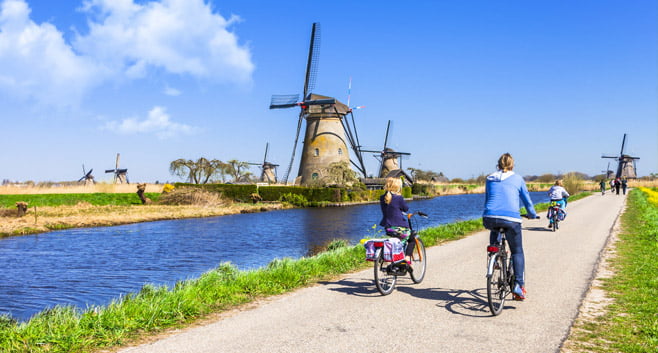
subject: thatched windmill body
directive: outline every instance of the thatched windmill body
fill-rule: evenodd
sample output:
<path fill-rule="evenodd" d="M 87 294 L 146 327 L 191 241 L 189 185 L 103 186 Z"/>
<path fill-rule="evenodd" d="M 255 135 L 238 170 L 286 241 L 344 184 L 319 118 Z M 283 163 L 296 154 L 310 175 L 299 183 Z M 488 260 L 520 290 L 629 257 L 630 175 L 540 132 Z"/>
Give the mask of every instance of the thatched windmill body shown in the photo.
<path fill-rule="evenodd" d="M 391 172 L 401 170 L 401 163 L 400 161 L 402 156 L 411 155 L 407 152 L 398 152 L 389 147 L 388 146 L 388 141 L 391 121 L 389 119 L 387 126 L 384 143 L 384 147 L 381 151 L 367 150 L 360 150 L 363 152 L 367 152 L 376 153 L 375 156 L 380 162 L 380 165 L 378 175 L 379 178 L 384 178 L 388 176 Z"/>
<path fill-rule="evenodd" d="M 78 181 L 78 182 L 82 182 L 84 181 L 85 186 L 89 185 L 93 185 L 95 182 L 94 177 L 91 173 L 93 172 L 93 168 L 88 171 L 89 172 L 85 171 L 84 163 L 82 166 L 83 171 L 83 175 Z"/>
<path fill-rule="evenodd" d="M 114 174 L 113 179 L 113 183 L 118 184 L 129 184 L 129 182 L 127 176 L 127 170 L 129 169 L 120 169 L 119 166 L 120 159 L 120 155 L 121 154 L 117 153 L 115 164 L 115 168 L 113 169 L 105 170 L 105 173 L 112 173 Z"/>
<path fill-rule="evenodd" d="M 626 142 L 626 138 L 627 134 L 624 134 L 622 142 L 621 150 L 619 156 L 602 156 L 602 158 L 607 158 L 616 159 L 618 162 L 617 170 L 615 176 L 617 178 L 637 178 L 635 160 L 641 159 L 638 157 L 634 157 L 624 153 L 625 146 Z"/>
<path fill-rule="evenodd" d="M 270 109 L 277 109 L 299 107 L 300 111 L 298 118 L 297 131 L 290 163 L 282 181 L 287 182 L 294 161 L 297 144 L 303 121 L 307 121 L 303 143 L 302 154 L 297 178 L 295 183 L 304 185 L 321 180 L 328 175 L 329 166 L 335 163 L 350 163 L 354 166 L 365 176 L 365 169 L 359 149 L 358 136 L 356 132 L 352 110 L 346 105 L 331 97 L 313 93 L 319 58 L 319 24 L 313 23 L 303 91 L 303 99 L 299 101 L 299 95 L 276 95 L 272 97 Z M 354 152 L 356 162 L 351 160 L 348 148 L 348 143 Z"/>
<path fill-rule="evenodd" d="M 258 182 L 273 184 L 277 183 L 277 179 L 276 168 L 280 165 L 271 163 L 267 160 L 267 156 L 269 147 L 269 143 L 266 143 L 265 155 L 262 163 L 247 163 L 253 165 L 258 165 L 261 169 L 261 174 Z"/>

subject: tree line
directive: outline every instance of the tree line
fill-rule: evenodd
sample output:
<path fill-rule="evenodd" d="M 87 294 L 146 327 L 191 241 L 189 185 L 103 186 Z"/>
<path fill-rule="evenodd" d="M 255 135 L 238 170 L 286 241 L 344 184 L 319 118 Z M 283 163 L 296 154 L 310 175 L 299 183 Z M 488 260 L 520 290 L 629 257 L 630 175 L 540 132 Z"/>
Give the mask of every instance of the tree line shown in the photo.
<path fill-rule="evenodd" d="M 230 160 L 226 162 L 216 159 L 207 159 L 202 157 L 196 160 L 188 159 L 178 159 L 170 163 L 169 169 L 171 174 L 181 177 L 190 183 L 199 184 L 206 184 L 210 182 L 251 182 L 255 181 L 254 176 L 249 170 L 250 163 L 236 160 Z"/>

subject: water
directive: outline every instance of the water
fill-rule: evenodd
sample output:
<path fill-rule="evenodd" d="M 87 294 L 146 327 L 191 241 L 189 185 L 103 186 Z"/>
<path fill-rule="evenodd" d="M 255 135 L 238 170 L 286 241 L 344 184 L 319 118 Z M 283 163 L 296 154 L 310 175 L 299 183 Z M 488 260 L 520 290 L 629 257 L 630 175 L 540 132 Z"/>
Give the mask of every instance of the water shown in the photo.
<path fill-rule="evenodd" d="M 372 229 L 373 225 L 378 224 L 381 216 L 378 203 L 351 207 L 297 209 L 206 218 L 151 222 L 109 227 L 73 229 L 34 235 L 0 239 L 0 267 L 2 271 L 0 286 L 0 314 L 9 314 L 20 320 L 25 320 L 48 307 L 59 305 L 73 305 L 83 309 L 95 305 L 104 305 L 126 293 L 136 292 L 146 283 L 171 286 L 177 281 L 196 277 L 224 262 L 229 261 L 241 269 L 253 269 L 268 264 L 272 259 L 286 257 L 299 258 L 337 238 L 347 239 L 354 245 L 362 238 L 374 235 L 379 227 Z M 419 219 L 419 227 L 423 228 L 480 217 L 484 201 L 484 194 L 470 194 L 438 197 L 409 203 L 411 211 L 421 210 L 430 215 L 430 219 Z M 535 203 L 548 201 L 544 192 L 530 194 Z"/>

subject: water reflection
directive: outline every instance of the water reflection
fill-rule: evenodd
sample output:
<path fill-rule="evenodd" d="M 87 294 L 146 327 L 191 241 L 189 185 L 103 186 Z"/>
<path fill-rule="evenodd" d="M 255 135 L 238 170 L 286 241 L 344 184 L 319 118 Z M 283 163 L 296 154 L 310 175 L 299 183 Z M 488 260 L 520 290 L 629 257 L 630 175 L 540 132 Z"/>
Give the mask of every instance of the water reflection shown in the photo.
<path fill-rule="evenodd" d="M 73 305 L 84 308 L 90 305 L 104 305 L 123 294 L 137 291 L 146 283 L 173 285 L 176 281 L 196 277 L 224 262 L 229 261 L 242 269 L 251 269 L 263 266 L 275 258 L 289 257 L 299 258 L 337 238 L 347 239 L 353 245 L 363 237 L 373 234 L 372 226 L 380 221 L 379 204 L 369 204 L 342 208 L 298 209 L 207 218 L 142 223 L 112 227 L 73 229 L 37 235 L 0 239 L 0 266 L 3 270 L 0 285 L 0 314 L 8 313 L 20 320 L 24 320 L 47 307 L 58 305 Z M 421 210 L 431 215 L 419 225 L 423 228 L 456 221 L 480 217 L 484 200 L 482 194 L 446 196 L 409 203 L 412 210 Z M 547 202 L 544 193 L 532 193 L 534 202 Z"/>

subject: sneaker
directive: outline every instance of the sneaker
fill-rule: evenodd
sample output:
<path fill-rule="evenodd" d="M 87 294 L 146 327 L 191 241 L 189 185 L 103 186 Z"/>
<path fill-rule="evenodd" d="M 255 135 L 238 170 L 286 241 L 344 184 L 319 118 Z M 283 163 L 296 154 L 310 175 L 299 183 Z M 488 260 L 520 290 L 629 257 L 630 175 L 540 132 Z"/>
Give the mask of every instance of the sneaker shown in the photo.
<path fill-rule="evenodd" d="M 549 223 L 547 226 L 547 228 L 552 228 L 552 223 Z"/>
<path fill-rule="evenodd" d="M 526 289 L 518 284 L 515 284 L 515 286 L 513 292 L 513 299 L 518 301 L 522 301 L 526 299 L 527 294 Z"/>

